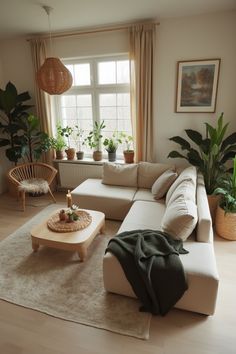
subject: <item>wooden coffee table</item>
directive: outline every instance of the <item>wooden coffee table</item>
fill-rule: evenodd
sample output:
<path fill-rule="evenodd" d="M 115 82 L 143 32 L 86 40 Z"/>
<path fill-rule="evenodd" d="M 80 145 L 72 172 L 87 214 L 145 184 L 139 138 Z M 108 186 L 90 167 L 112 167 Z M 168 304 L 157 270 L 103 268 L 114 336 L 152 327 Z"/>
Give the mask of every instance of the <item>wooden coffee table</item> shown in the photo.
<path fill-rule="evenodd" d="M 32 248 L 36 253 L 40 245 L 66 250 L 78 252 L 81 262 L 85 260 L 87 253 L 87 249 L 90 244 L 93 240 L 97 234 L 104 231 L 105 223 L 105 217 L 104 213 L 96 211 L 90 210 L 86 210 L 92 217 L 92 221 L 89 226 L 81 230 L 77 231 L 69 232 L 65 232 L 61 233 L 50 230 L 47 225 L 47 219 L 42 223 L 33 228 L 31 231 Z M 59 211 L 57 211 L 52 214 L 54 214 Z"/>

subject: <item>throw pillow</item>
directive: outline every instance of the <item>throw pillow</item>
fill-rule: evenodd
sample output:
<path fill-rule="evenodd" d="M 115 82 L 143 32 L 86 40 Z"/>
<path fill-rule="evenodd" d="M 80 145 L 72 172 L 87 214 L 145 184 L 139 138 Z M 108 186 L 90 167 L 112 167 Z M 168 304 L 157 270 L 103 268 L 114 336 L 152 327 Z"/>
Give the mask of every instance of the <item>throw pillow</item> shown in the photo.
<path fill-rule="evenodd" d="M 153 185 L 157 178 L 167 170 L 175 170 L 175 166 L 166 164 L 158 163 L 143 162 L 139 162 L 138 167 L 138 187 L 141 188 L 151 189 Z"/>
<path fill-rule="evenodd" d="M 137 164 L 127 165 L 118 164 L 104 163 L 103 166 L 103 175 L 102 182 L 103 184 L 112 185 L 131 187 L 137 187 L 137 174 L 138 168 Z"/>
<path fill-rule="evenodd" d="M 175 172 L 171 170 L 167 170 L 159 177 L 157 179 L 154 183 L 152 187 L 152 194 L 153 194 L 155 199 L 160 199 L 164 197 L 172 184 L 176 179 L 178 176 L 179 175 Z"/>
<path fill-rule="evenodd" d="M 181 196 L 177 197 L 171 204 L 168 204 L 166 210 L 162 219 L 161 230 L 167 233 L 175 239 L 179 239 L 186 240 L 190 236 L 194 229 L 197 223 L 198 218 L 197 211 L 197 207 L 195 203 L 190 200 L 186 200 Z"/>
<path fill-rule="evenodd" d="M 192 180 L 193 184 L 196 186 L 197 172 L 196 167 L 192 166 L 191 166 L 187 168 L 186 168 L 182 171 L 178 177 L 171 186 L 168 191 L 166 195 L 166 204 L 168 204 L 173 193 L 176 188 L 184 181 L 188 180 Z M 196 187 L 194 188 L 196 189 Z"/>

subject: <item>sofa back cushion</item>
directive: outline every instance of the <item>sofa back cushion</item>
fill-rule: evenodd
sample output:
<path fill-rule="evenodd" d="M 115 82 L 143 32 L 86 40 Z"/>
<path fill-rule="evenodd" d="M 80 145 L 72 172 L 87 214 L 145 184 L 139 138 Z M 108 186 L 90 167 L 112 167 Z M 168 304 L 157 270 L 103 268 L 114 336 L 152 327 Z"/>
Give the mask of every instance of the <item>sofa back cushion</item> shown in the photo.
<path fill-rule="evenodd" d="M 164 215 L 162 219 L 161 228 L 162 231 L 166 232 L 175 239 L 179 239 L 186 240 L 190 236 L 194 229 L 197 223 L 198 218 L 197 213 L 197 207 L 195 203 L 191 200 L 187 200 L 181 195 L 176 198 L 173 202 L 168 204 L 165 211 Z"/>
<path fill-rule="evenodd" d="M 157 178 L 167 170 L 175 170 L 175 166 L 166 164 L 159 163 L 139 162 L 138 167 L 138 187 L 140 188 L 144 188 L 151 189 L 153 185 Z"/>
<path fill-rule="evenodd" d="M 154 183 L 152 187 L 152 194 L 153 194 L 155 199 L 157 200 L 163 198 L 166 194 L 172 184 L 176 179 L 178 176 L 179 175 L 175 172 L 171 170 L 167 170 L 160 176 L 157 179 Z"/>
<path fill-rule="evenodd" d="M 125 165 L 119 164 L 114 164 L 105 162 L 103 165 L 103 173 L 102 182 L 103 184 L 112 185 L 131 187 L 137 187 L 137 179 L 138 165 L 136 164 Z"/>
<path fill-rule="evenodd" d="M 175 199 L 177 195 L 178 195 L 182 192 L 181 188 L 177 190 L 178 185 L 179 187 L 183 182 L 188 181 L 191 188 L 190 193 L 187 193 L 188 199 L 192 199 L 195 203 L 196 193 L 196 188 L 197 172 L 195 167 L 191 166 L 183 170 L 178 177 L 171 186 L 168 191 L 166 195 L 166 205 L 168 205 L 171 201 L 171 200 Z M 183 185 L 182 189 L 186 189 L 186 185 L 187 184 Z M 172 195 L 176 189 L 176 194 Z M 188 196 L 191 196 L 192 194 L 192 198 Z"/>

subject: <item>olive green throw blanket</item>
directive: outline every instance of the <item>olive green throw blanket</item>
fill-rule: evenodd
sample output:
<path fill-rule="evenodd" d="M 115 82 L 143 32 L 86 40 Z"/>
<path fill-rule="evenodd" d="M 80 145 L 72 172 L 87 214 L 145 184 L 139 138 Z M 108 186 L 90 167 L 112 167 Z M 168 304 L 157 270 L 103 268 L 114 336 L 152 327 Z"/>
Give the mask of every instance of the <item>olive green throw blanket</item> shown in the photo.
<path fill-rule="evenodd" d="M 182 296 L 188 288 L 182 263 L 178 255 L 189 253 L 183 247 L 182 240 L 175 240 L 165 233 L 160 231 L 148 230 L 135 230 L 121 233 L 112 238 L 109 243 L 106 252 L 110 252 L 116 256 L 120 263 L 128 280 L 132 287 L 134 292 L 142 304 L 141 310 L 150 312 L 153 314 L 160 314 L 164 316 L 175 304 Z"/>

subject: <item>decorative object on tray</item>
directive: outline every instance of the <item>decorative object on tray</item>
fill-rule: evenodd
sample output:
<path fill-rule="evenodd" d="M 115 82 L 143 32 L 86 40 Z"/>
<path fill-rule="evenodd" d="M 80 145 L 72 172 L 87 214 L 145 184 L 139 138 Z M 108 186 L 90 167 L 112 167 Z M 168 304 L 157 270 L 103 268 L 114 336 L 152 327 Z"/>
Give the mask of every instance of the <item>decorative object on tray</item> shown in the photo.
<path fill-rule="evenodd" d="M 48 227 L 52 230 L 58 232 L 71 232 L 80 230 L 86 228 L 91 223 L 92 219 L 91 215 L 87 212 L 83 210 L 79 210 L 78 206 L 74 205 L 71 206 L 73 207 L 66 209 L 62 209 L 58 212 L 50 217 L 50 218 L 47 223 Z"/>
<path fill-rule="evenodd" d="M 67 207 L 70 208 L 72 207 L 72 198 L 70 190 L 69 189 L 67 195 L 66 193 Z"/>

